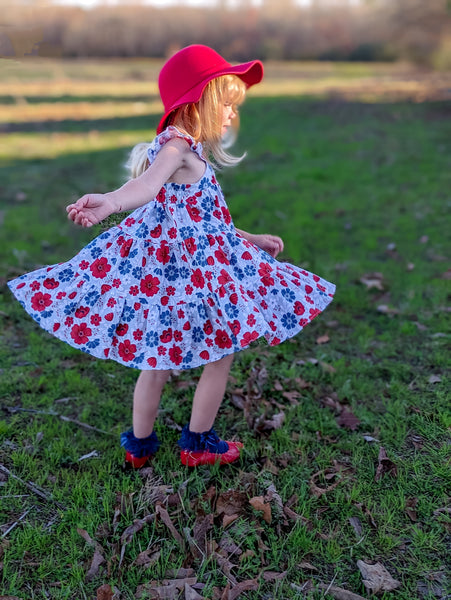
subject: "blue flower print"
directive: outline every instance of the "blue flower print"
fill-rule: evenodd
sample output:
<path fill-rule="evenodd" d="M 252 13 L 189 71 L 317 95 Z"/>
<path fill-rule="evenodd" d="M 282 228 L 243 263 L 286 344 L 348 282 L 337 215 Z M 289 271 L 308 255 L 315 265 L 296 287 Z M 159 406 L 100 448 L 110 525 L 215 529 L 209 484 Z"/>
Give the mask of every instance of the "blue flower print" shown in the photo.
<path fill-rule="evenodd" d="M 129 256 L 129 259 L 132 259 L 136 257 L 138 253 L 138 249 L 136 248 L 134 249 L 130 252 L 128 256 Z"/>
<path fill-rule="evenodd" d="M 227 238 L 230 245 L 230 246 L 234 247 L 240 244 L 241 243 L 238 237 L 233 233 L 228 232 L 227 234 Z"/>
<path fill-rule="evenodd" d="M 210 246 L 208 239 L 205 235 L 200 235 L 196 241 L 198 249 L 203 250 L 208 247 Z"/>
<path fill-rule="evenodd" d="M 138 266 L 139 267 L 135 267 L 132 271 L 132 276 L 136 279 L 140 279 L 142 274 L 142 268 Z"/>
<path fill-rule="evenodd" d="M 201 342 L 204 338 L 205 337 L 204 333 L 200 327 L 194 327 L 192 331 L 192 338 L 195 343 L 197 343 Z"/>
<path fill-rule="evenodd" d="M 166 214 L 164 209 L 162 206 L 158 206 L 155 208 L 156 218 L 157 222 L 162 223 L 166 218 Z"/>
<path fill-rule="evenodd" d="M 214 203 L 212 198 L 207 196 L 201 199 L 201 205 L 204 210 L 204 211 L 209 213 L 213 211 L 214 209 Z"/>
<path fill-rule="evenodd" d="M 109 238 L 111 234 L 110 231 L 105 231 L 99 235 L 97 239 L 101 240 L 105 240 Z"/>
<path fill-rule="evenodd" d="M 171 264 L 170 264 L 165 268 L 164 273 L 165 278 L 169 281 L 175 281 L 179 276 L 179 269 L 175 266 Z"/>
<path fill-rule="evenodd" d="M 190 270 L 186 267 L 181 267 L 179 270 L 179 276 L 180 278 L 185 280 L 189 278 L 190 274 Z"/>
<path fill-rule="evenodd" d="M 84 298 L 84 302 L 89 305 L 87 306 L 92 306 L 97 303 L 100 297 L 100 293 L 96 291 L 90 291 Z"/>
<path fill-rule="evenodd" d="M 119 265 L 119 271 L 121 275 L 124 275 L 130 272 L 131 268 L 131 264 L 129 260 L 123 260 Z"/>
<path fill-rule="evenodd" d="M 165 311 L 160 314 L 160 323 L 165 326 L 169 326 L 171 323 L 171 315 L 170 311 Z"/>
<path fill-rule="evenodd" d="M 58 279 L 62 282 L 66 282 L 70 281 L 73 277 L 74 275 L 74 271 L 70 268 L 66 268 L 59 274 Z"/>
<path fill-rule="evenodd" d="M 203 304 L 199 304 L 197 307 L 198 312 L 199 316 L 201 319 L 205 319 L 207 318 L 207 314 L 205 306 Z"/>
<path fill-rule="evenodd" d="M 256 268 L 252 265 L 246 265 L 244 269 L 245 276 L 252 277 L 256 275 Z"/>
<path fill-rule="evenodd" d="M 149 233 L 149 229 L 147 225 L 145 223 L 141 223 L 139 227 L 136 229 L 135 234 L 138 238 L 143 238 L 147 237 Z"/>
<path fill-rule="evenodd" d="M 102 249 L 99 247 L 93 247 L 91 250 L 91 257 L 95 259 L 102 255 Z"/>
<path fill-rule="evenodd" d="M 243 270 L 239 267 L 234 267 L 233 271 L 235 276 L 236 276 L 240 281 L 244 279 L 245 276 Z"/>
<path fill-rule="evenodd" d="M 283 315 L 281 320 L 283 325 L 286 329 L 292 329 L 296 326 L 297 322 L 297 320 L 294 314 L 290 313 L 287 313 Z"/>
<path fill-rule="evenodd" d="M 190 365 L 191 362 L 193 358 L 193 354 L 190 350 L 183 359 L 182 363 L 185 365 Z"/>
<path fill-rule="evenodd" d="M 282 289 L 282 296 L 290 302 L 294 302 L 296 298 L 296 296 L 294 292 L 293 291 L 286 288 Z"/>
<path fill-rule="evenodd" d="M 195 232 L 193 227 L 187 226 L 180 228 L 180 234 L 183 239 L 187 239 L 188 238 L 193 237 Z"/>
<path fill-rule="evenodd" d="M 158 332 L 153 331 L 146 333 L 146 343 L 149 347 L 153 347 L 158 346 L 159 342 L 159 337 L 157 333 Z"/>
<path fill-rule="evenodd" d="M 235 265 L 239 262 L 238 261 L 236 254 L 231 254 L 229 258 L 229 261 L 231 265 Z"/>
<path fill-rule="evenodd" d="M 71 315 L 75 309 L 76 305 L 76 303 L 74 302 L 66 305 L 64 309 L 64 313 L 67 315 Z"/>
<path fill-rule="evenodd" d="M 129 306 L 125 306 L 122 313 L 121 317 L 121 321 L 128 322 L 132 321 L 135 315 L 135 312 L 133 308 Z"/>
<path fill-rule="evenodd" d="M 209 187 L 210 186 L 210 182 L 209 178 L 205 177 L 204 176 L 198 185 L 198 186 L 200 190 L 204 190 L 204 189 Z"/>
<path fill-rule="evenodd" d="M 99 346 L 100 341 L 99 339 L 95 339 L 93 340 L 89 340 L 91 341 L 87 342 L 86 347 L 92 349 L 97 348 L 95 347 Z"/>
<path fill-rule="evenodd" d="M 54 310 L 49 310 L 51 311 L 43 311 L 41 314 L 42 318 L 48 318 L 53 315 Z"/>
<path fill-rule="evenodd" d="M 234 319 L 238 317 L 239 313 L 239 312 L 238 308 L 234 305 L 229 303 L 225 305 L 225 310 L 227 315 L 230 319 Z"/>

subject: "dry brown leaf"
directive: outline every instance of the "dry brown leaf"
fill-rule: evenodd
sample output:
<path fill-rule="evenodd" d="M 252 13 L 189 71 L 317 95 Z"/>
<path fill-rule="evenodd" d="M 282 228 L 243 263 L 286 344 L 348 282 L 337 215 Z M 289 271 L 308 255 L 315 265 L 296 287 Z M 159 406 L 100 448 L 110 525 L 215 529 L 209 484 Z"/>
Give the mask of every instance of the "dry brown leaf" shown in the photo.
<path fill-rule="evenodd" d="M 243 553 L 240 547 L 239 547 L 228 533 L 225 533 L 221 538 L 219 542 L 219 547 L 225 552 L 229 555 L 231 554 L 239 556 Z"/>
<path fill-rule="evenodd" d="M 174 538 L 179 544 L 183 550 L 185 545 L 182 537 L 173 524 L 171 519 L 167 511 L 161 504 L 156 504 L 156 514 L 160 516 L 163 523 L 167 526 Z"/>
<path fill-rule="evenodd" d="M 385 473 L 386 474 L 395 477 L 397 476 L 397 468 L 395 464 L 389 459 L 383 446 L 381 446 L 379 452 L 378 460 L 378 464 L 375 476 L 375 481 L 379 481 Z"/>
<path fill-rule="evenodd" d="M 161 553 L 159 550 L 155 551 L 154 549 L 147 549 L 139 554 L 132 564 L 138 566 L 142 566 L 149 567 L 156 563 L 159 560 Z"/>
<path fill-rule="evenodd" d="M 347 408 L 344 408 L 340 415 L 339 415 L 337 419 L 337 423 L 339 426 L 353 431 L 357 429 L 361 422 L 353 413 L 352 411 Z"/>
<path fill-rule="evenodd" d="M 441 376 L 433 374 L 428 379 L 428 383 L 435 384 L 435 383 L 439 383 L 442 381 Z"/>
<path fill-rule="evenodd" d="M 263 579 L 266 581 L 273 581 L 280 580 L 285 578 L 288 571 L 281 572 L 269 571 L 264 571 L 263 574 Z"/>
<path fill-rule="evenodd" d="M 319 583 L 318 582 L 317 587 L 327 592 L 327 594 L 331 596 L 336 600 L 366 600 L 366 598 L 342 588 L 336 586 Z"/>
<path fill-rule="evenodd" d="M 245 493 L 238 490 L 229 490 L 219 495 L 216 502 L 216 515 L 227 515 L 229 516 L 243 513 L 247 502 L 247 497 Z"/>
<path fill-rule="evenodd" d="M 357 539 L 361 539 L 363 531 L 362 525 L 358 517 L 349 517 L 349 522 L 353 528 L 355 533 L 357 537 Z"/>
<path fill-rule="evenodd" d="M 165 572 L 165 577 L 168 579 L 183 579 L 190 578 L 195 576 L 195 572 L 194 569 L 190 568 L 180 568 L 178 569 L 170 569 Z"/>
<path fill-rule="evenodd" d="M 363 582 L 367 590 L 369 590 L 373 593 L 377 593 L 381 591 L 392 591 L 401 585 L 399 581 L 395 580 L 381 563 L 377 563 L 373 565 L 368 564 L 361 560 L 357 560 L 357 565 L 362 575 Z"/>
<path fill-rule="evenodd" d="M 271 509 L 270 504 L 266 502 L 263 496 L 254 497 L 249 500 L 249 502 L 254 509 L 259 512 L 263 513 L 263 518 L 269 525 L 272 520 Z"/>
<path fill-rule="evenodd" d="M 290 391 L 286 391 L 282 394 L 288 401 L 289 399 L 290 404 L 294 405 L 298 405 L 300 403 L 297 401 L 301 396 L 301 395 L 298 391 L 294 390 Z"/>
<path fill-rule="evenodd" d="M 87 582 L 91 581 L 97 576 L 99 571 L 99 567 L 105 562 L 106 562 L 104 556 L 96 549 L 92 560 L 91 565 L 87 573 L 85 578 Z"/>
<path fill-rule="evenodd" d="M 97 590 L 96 600 L 112 600 L 114 594 L 112 589 L 110 585 L 108 584 L 103 584 L 105 585 L 100 586 Z"/>
<path fill-rule="evenodd" d="M 383 314 L 391 315 L 395 315 L 400 314 L 399 310 L 389 306 L 390 305 L 382 304 L 377 306 L 377 311 Z"/>
<path fill-rule="evenodd" d="M 317 480 L 321 477 L 328 479 L 337 475 L 338 473 L 336 468 L 327 468 L 317 472 L 311 476 L 310 481 L 310 490 L 313 495 L 318 498 L 322 495 L 333 490 L 342 482 L 342 478 L 338 478 L 336 482 L 326 487 L 320 487 L 316 484 L 316 480 Z"/>
<path fill-rule="evenodd" d="M 142 519 L 134 521 L 134 523 L 126 528 L 122 534 L 121 539 L 121 544 L 125 545 L 131 542 L 135 533 L 139 532 L 145 525 L 151 523 L 155 518 L 155 514 L 150 514 L 152 515 L 148 515 Z"/>
<path fill-rule="evenodd" d="M 208 514 L 203 517 L 197 518 L 193 529 L 193 537 L 196 544 L 200 551 L 205 554 L 206 550 L 207 532 L 212 528 L 213 524 L 214 514 Z"/>
<path fill-rule="evenodd" d="M 203 600 L 203 596 L 202 596 L 195 590 L 190 586 L 187 584 L 185 584 L 184 592 L 185 598 L 185 600 Z"/>
<path fill-rule="evenodd" d="M 298 568 L 310 571 L 318 571 L 318 569 L 307 561 L 303 561 L 297 565 L 298 567 Z"/>
<path fill-rule="evenodd" d="M 285 413 L 282 411 L 278 413 L 273 415 L 271 419 L 265 420 L 263 423 L 265 431 L 266 430 L 276 430 L 281 428 L 285 420 Z"/>
<path fill-rule="evenodd" d="M 237 584 L 237 580 L 231 571 L 235 566 L 227 557 L 225 557 L 218 553 L 212 553 L 211 558 L 215 559 L 217 563 L 219 568 L 226 577 L 228 581 L 235 585 Z"/>
<path fill-rule="evenodd" d="M 322 345 L 328 343 L 330 340 L 330 338 L 328 334 L 323 334 L 325 335 L 320 336 L 316 339 L 316 343 L 319 345 Z"/>
<path fill-rule="evenodd" d="M 414 498 L 409 498 L 406 503 L 405 513 L 406 511 L 406 513 L 412 521 L 413 522 L 417 522 L 418 518 L 417 517 L 417 513 L 416 509 L 418 502 L 418 498 L 416 497 L 412 497 Z"/>
<path fill-rule="evenodd" d="M 233 586 L 231 590 L 229 591 L 227 596 L 227 600 L 234 600 L 242 594 L 247 591 L 253 591 L 258 590 L 259 586 L 258 580 L 254 579 L 252 580 L 247 580 L 240 582 Z"/>
<path fill-rule="evenodd" d="M 373 289 L 377 289 L 382 291 L 384 290 L 383 279 L 383 274 L 379 272 L 372 272 L 374 273 L 369 273 L 362 276 L 359 280 L 361 283 L 365 285 L 367 290 Z"/>
<path fill-rule="evenodd" d="M 275 382 L 274 380 L 273 386 L 274 390 L 278 391 L 282 391 L 284 390 L 284 386 L 279 382 L 281 381 L 276 380 Z"/>
<path fill-rule="evenodd" d="M 255 551 L 249 549 L 244 552 L 244 553 L 240 555 L 239 560 L 241 562 L 246 559 L 255 557 Z"/>
<path fill-rule="evenodd" d="M 236 520 L 238 519 L 240 515 L 235 513 L 236 514 L 230 515 L 224 515 L 223 518 L 222 525 L 224 529 L 228 527 L 230 525 Z"/>

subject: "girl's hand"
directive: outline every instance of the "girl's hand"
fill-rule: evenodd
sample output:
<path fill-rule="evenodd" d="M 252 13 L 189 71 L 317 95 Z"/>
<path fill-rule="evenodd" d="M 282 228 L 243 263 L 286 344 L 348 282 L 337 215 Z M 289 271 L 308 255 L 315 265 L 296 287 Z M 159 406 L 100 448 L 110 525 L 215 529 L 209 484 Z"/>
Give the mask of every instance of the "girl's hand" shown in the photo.
<path fill-rule="evenodd" d="M 84 227 L 90 227 L 97 224 L 114 212 L 116 212 L 115 207 L 108 194 L 87 194 L 82 197 L 73 204 L 67 206 L 66 209 L 69 218 L 75 223 L 83 226 Z"/>
<path fill-rule="evenodd" d="M 280 237 L 268 234 L 251 234 L 248 239 L 249 241 L 268 253 L 274 258 L 281 252 L 283 251 L 284 245 L 282 240 Z"/>

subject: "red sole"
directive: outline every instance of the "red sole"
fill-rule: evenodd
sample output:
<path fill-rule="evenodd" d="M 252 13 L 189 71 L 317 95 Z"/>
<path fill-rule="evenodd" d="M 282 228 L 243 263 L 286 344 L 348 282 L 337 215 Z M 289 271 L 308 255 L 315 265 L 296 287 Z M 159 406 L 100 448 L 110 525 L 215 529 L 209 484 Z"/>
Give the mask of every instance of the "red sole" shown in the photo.
<path fill-rule="evenodd" d="M 244 445 L 240 442 L 227 442 L 229 446 L 229 450 L 225 453 L 221 454 L 217 453 L 213 453 L 206 451 L 197 452 L 186 450 L 181 450 L 181 461 L 184 466 L 194 467 L 204 465 L 211 465 L 219 463 L 220 465 L 229 464 L 239 459 L 240 455 L 240 450 Z"/>

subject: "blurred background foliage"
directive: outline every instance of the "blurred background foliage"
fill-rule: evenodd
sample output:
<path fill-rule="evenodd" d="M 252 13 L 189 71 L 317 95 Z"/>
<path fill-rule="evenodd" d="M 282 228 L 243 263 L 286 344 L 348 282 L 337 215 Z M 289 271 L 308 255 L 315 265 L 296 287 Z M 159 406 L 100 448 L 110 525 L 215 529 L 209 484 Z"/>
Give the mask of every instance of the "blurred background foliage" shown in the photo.
<path fill-rule="evenodd" d="M 241 61 L 256 57 L 279 60 L 409 61 L 421 66 L 444 70 L 451 68 L 451 0 L 313 0 L 301 3 L 295 0 L 241 0 L 212 0 L 201 7 L 186 5 L 158 6 L 134 0 L 126 0 L 113 4 L 94 4 L 90 7 L 62 5 L 45 0 L 0 0 L 0 8 L 3 16 L 0 28 L 0 56 L 7 58 L 34 55 L 58 57 L 166 57 L 179 48 L 192 43 L 202 43 L 212 46 L 231 60 Z"/>

